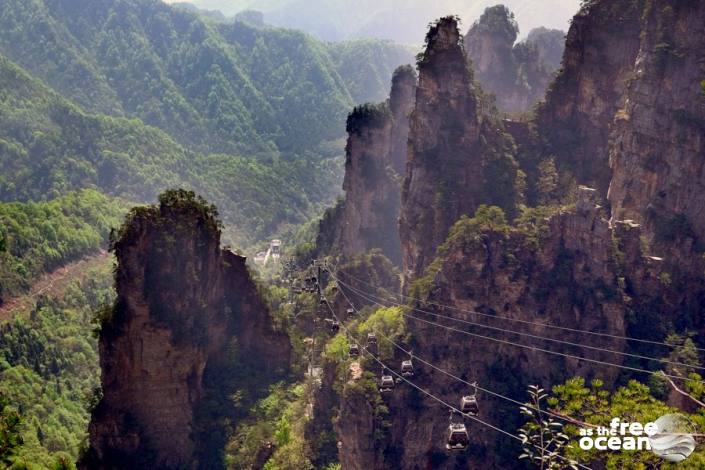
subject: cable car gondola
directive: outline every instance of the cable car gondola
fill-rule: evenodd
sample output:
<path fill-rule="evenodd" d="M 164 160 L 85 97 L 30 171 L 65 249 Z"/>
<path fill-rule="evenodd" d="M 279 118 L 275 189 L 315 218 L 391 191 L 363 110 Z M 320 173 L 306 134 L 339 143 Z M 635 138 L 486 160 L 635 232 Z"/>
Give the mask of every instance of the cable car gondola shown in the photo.
<path fill-rule="evenodd" d="M 349 357 L 351 358 L 355 358 L 359 357 L 360 353 L 359 345 L 355 344 L 351 344 L 349 348 Z"/>
<path fill-rule="evenodd" d="M 371 332 L 367 334 L 367 342 L 368 346 L 377 345 L 377 341 L 376 334 L 372 332 Z"/>
<path fill-rule="evenodd" d="M 394 378 L 390 375 L 386 375 L 382 374 L 379 384 L 379 393 L 389 393 L 393 391 L 395 384 Z"/>
<path fill-rule="evenodd" d="M 348 308 L 346 311 L 347 315 L 350 316 L 354 316 L 355 314 L 355 310 L 352 308 Z"/>
<path fill-rule="evenodd" d="M 414 370 L 413 363 L 411 359 L 407 360 L 402 361 L 401 366 L 401 375 L 404 377 L 410 377 L 414 376 Z"/>
<path fill-rule="evenodd" d="M 477 383 L 473 381 L 472 386 L 474 387 L 474 391 L 471 395 L 467 395 L 462 397 L 460 403 L 460 411 L 464 414 L 470 416 L 477 416 L 479 413 L 479 407 L 476 396 L 477 396 Z"/>
<path fill-rule="evenodd" d="M 468 433 L 466 427 L 464 423 L 455 423 L 451 422 L 449 425 L 449 433 L 447 442 L 446 447 L 447 450 L 466 450 L 469 445 L 469 438 Z"/>
<path fill-rule="evenodd" d="M 338 320 L 334 319 L 332 319 L 330 323 L 330 327 L 331 333 L 336 334 L 340 329 L 340 323 Z"/>
<path fill-rule="evenodd" d="M 460 409 L 464 415 L 477 416 L 479 413 L 479 407 L 475 395 L 471 395 L 469 396 L 464 396 L 461 398 Z"/>

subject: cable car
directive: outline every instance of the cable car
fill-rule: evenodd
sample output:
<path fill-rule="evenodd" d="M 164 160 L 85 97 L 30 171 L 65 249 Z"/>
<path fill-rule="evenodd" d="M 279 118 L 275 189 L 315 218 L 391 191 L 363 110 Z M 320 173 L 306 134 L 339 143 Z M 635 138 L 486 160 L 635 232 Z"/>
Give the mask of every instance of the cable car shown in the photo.
<path fill-rule="evenodd" d="M 354 358 L 359 357 L 360 353 L 359 345 L 355 344 L 351 344 L 349 348 L 349 356 L 350 358 Z"/>
<path fill-rule="evenodd" d="M 475 394 L 468 396 L 464 396 L 461 398 L 460 407 L 461 413 L 472 416 L 477 416 L 479 413 L 479 408 Z"/>
<path fill-rule="evenodd" d="M 377 341 L 376 334 L 372 332 L 371 332 L 367 334 L 367 340 L 368 346 L 377 345 Z"/>
<path fill-rule="evenodd" d="M 380 393 L 388 393 L 393 391 L 395 384 L 394 378 L 390 375 L 386 375 L 382 374 L 379 384 L 379 389 Z"/>
<path fill-rule="evenodd" d="M 355 310 L 352 308 L 348 308 L 346 311 L 347 315 L 350 316 L 354 316 L 355 314 Z"/>
<path fill-rule="evenodd" d="M 414 376 L 414 370 L 412 360 L 404 360 L 401 364 L 401 375 L 404 377 L 410 377 Z"/>
<path fill-rule="evenodd" d="M 466 450 L 469 445 L 469 438 L 468 433 L 466 427 L 464 423 L 455 423 L 451 422 L 449 425 L 449 433 L 447 442 L 446 447 L 447 450 Z"/>
<path fill-rule="evenodd" d="M 340 324 L 338 320 L 334 319 L 332 319 L 330 325 L 330 329 L 333 334 L 336 334 L 340 329 Z"/>
<path fill-rule="evenodd" d="M 320 301 L 320 305 L 322 306 L 326 306 L 327 304 L 327 299 L 326 301 L 325 297 L 321 296 Z"/>

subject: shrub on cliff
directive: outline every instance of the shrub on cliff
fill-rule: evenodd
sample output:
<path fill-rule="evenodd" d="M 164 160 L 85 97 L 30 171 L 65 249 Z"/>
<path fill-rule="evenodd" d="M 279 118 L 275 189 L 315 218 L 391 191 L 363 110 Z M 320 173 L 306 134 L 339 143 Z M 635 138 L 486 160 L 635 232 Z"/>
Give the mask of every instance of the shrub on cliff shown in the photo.
<path fill-rule="evenodd" d="M 386 102 L 374 104 L 368 103 L 354 107 L 353 111 L 348 116 L 346 124 L 346 131 L 350 134 L 359 134 L 363 128 L 370 127 L 382 127 L 391 117 L 391 113 Z"/>

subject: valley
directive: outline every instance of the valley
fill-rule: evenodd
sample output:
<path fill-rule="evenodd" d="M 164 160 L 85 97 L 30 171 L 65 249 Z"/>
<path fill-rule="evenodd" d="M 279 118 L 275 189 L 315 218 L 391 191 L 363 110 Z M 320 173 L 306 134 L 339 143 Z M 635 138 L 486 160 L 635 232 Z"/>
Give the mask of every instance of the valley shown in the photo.
<path fill-rule="evenodd" d="M 699 0 L 584 0 L 563 32 L 543 9 L 545 23 L 520 32 L 528 6 L 489 5 L 469 19 L 447 14 L 414 31 L 421 49 L 347 31 L 344 40 L 328 42 L 306 32 L 276 27 L 289 2 L 243 3 L 241 13 L 202 11 L 218 2 L 172 5 L 154 0 L 8 0 L 0 11 L 0 391 L 0 467 L 14 469 L 263 469 L 267 470 L 430 469 L 705 469 L 705 364 L 705 254 L 702 198 L 705 125 L 705 3 Z M 612 423 L 660 423 L 658 433 L 639 441 L 644 448 L 585 447 L 583 438 Z M 333 20 L 346 9 L 332 3 L 319 11 Z"/>

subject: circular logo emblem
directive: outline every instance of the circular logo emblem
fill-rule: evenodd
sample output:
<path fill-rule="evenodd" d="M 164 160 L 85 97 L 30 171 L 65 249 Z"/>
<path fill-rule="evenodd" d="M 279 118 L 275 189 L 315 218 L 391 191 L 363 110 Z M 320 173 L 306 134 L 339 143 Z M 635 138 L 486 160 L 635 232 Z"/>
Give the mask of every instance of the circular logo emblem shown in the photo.
<path fill-rule="evenodd" d="M 695 431 L 695 427 L 688 418 L 680 414 L 668 414 L 658 418 L 655 422 L 658 430 L 657 433 L 649 437 L 650 444 L 653 452 L 661 458 L 669 462 L 680 462 L 686 459 L 694 450 L 696 446 L 695 440 L 692 435 Z"/>

